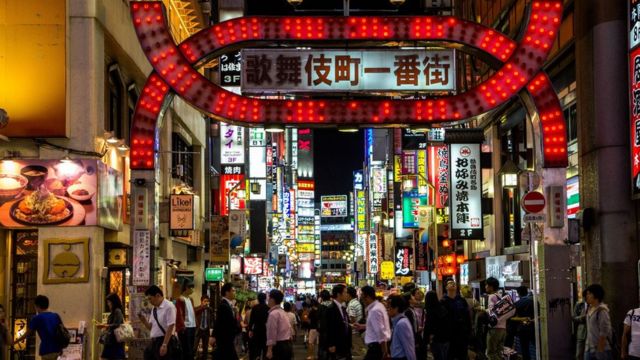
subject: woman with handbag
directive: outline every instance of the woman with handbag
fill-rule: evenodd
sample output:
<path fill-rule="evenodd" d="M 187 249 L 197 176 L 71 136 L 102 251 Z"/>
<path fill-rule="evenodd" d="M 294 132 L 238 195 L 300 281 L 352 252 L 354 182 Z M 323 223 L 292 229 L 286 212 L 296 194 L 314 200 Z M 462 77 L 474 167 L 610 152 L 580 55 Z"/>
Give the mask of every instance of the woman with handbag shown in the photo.
<path fill-rule="evenodd" d="M 124 342 L 119 342 L 115 335 L 114 331 L 124 323 L 124 317 L 122 307 L 122 303 L 118 295 L 113 292 L 106 297 L 106 300 L 110 313 L 106 324 L 101 324 L 97 327 L 103 329 L 103 332 L 100 337 L 100 341 L 104 346 L 103 351 L 101 355 L 101 359 L 108 360 L 125 360 L 125 346 Z"/>

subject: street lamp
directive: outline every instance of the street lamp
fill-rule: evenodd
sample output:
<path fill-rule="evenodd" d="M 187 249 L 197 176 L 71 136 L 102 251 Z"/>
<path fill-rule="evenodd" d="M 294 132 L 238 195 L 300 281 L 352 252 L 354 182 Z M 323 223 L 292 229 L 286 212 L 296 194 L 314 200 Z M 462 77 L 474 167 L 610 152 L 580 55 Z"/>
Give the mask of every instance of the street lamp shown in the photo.
<path fill-rule="evenodd" d="M 518 180 L 518 176 L 521 171 L 519 167 L 509 158 L 498 172 L 501 176 L 502 186 L 505 187 L 517 187 Z"/>

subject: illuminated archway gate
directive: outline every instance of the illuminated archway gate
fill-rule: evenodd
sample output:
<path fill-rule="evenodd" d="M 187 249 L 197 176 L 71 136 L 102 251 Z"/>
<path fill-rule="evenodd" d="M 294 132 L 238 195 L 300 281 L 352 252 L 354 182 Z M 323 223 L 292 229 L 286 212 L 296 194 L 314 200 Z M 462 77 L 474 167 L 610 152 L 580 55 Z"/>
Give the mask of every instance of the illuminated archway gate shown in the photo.
<path fill-rule="evenodd" d="M 174 42 L 168 30 L 160 2 L 132 2 L 131 9 L 136 32 L 143 49 L 154 69 L 147 81 L 137 104 L 131 130 L 131 168 L 135 170 L 154 170 L 156 157 L 158 121 L 172 94 L 176 94 L 203 112 L 233 122 L 254 125 L 280 124 L 285 126 L 340 125 L 379 126 L 397 124 L 426 124 L 443 123 L 470 118 L 495 108 L 519 93 L 525 86 L 539 115 L 543 167 L 567 167 L 565 122 L 558 99 L 547 75 L 540 71 L 559 29 L 562 13 L 562 2 L 539 0 L 532 3 L 526 30 L 521 43 L 517 43 L 495 30 L 453 17 L 420 16 L 416 17 L 242 17 L 217 24 L 190 37 L 178 46 Z M 208 80 L 195 70 L 206 58 L 223 53 L 230 46 L 238 47 L 242 42 L 302 42 L 309 43 L 328 40 L 379 41 L 443 41 L 464 44 L 492 57 L 502 64 L 491 77 L 473 89 L 457 95 L 421 100 L 388 100 L 384 99 L 348 100 L 268 100 L 245 97 L 229 92 Z"/>

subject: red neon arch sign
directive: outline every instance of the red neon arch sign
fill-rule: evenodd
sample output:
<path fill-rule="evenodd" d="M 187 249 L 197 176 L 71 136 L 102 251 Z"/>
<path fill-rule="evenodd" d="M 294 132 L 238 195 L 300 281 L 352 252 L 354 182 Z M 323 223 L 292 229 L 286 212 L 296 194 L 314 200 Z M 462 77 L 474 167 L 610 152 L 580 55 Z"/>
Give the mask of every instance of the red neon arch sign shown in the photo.
<path fill-rule="evenodd" d="M 139 40 L 154 69 L 147 81 L 137 105 L 132 126 L 131 153 L 131 168 L 144 170 L 154 168 L 158 118 L 173 92 L 203 112 L 235 122 L 259 125 L 270 124 L 296 125 L 309 124 L 357 125 L 422 124 L 456 121 L 484 113 L 498 106 L 517 94 L 526 86 L 541 117 L 545 167 L 565 167 L 567 163 L 565 125 L 560 106 L 547 76 L 539 71 L 557 34 L 563 8 L 559 1 L 537 1 L 533 4 L 523 41 L 519 44 L 493 29 L 452 17 L 244 17 L 217 24 L 194 35 L 177 46 L 168 31 L 160 2 L 132 2 L 132 15 Z M 425 100 L 268 100 L 245 97 L 231 93 L 212 83 L 193 68 L 208 56 L 221 52 L 224 48 L 250 41 L 314 41 L 339 40 L 428 40 L 458 42 L 473 47 L 493 57 L 504 64 L 491 77 L 473 89 L 462 94 Z"/>

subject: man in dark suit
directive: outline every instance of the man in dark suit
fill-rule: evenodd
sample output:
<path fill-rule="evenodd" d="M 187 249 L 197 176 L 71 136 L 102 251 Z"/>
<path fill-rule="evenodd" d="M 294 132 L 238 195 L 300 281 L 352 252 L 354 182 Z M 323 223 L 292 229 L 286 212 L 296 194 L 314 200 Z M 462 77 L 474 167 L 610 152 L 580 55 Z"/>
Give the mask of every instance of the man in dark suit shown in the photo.
<path fill-rule="evenodd" d="M 225 283 L 221 289 L 221 294 L 223 298 L 220 303 L 217 309 L 216 318 L 214 328 L 214 336 L 216 344 L 216 348 L 214 354 L 214 359 L 239 360 L 235 348 L 235 338 L 240 333 L 241 329 L 233 310 L 235 295 L 235 290 L 231 283 Z"/>
<path fill-rule="evenodd" d="M 249 360 L 253 360 L 261 358 L 262 355 L 266 354 L 266 325 L 269 314 L 269 307 L 266 303 L 266 293 L 259 293 L 257 297 L 259 303 L 252 307 L 248 328 L 249 330 L 249 352 L 250 350 Z"/>
<path fill-rule="evenodd" d="M 326 318 L 327 330 L 326 348 L 329 355 L 329 359 L 351 359 L 351 328 L 349 322 L 349 318 L 344 303 L 347 297 L 347 289 L 345 285 L 339 284 L 332 289 L 332 295 L 333 299 L 325 314 Z"/>

